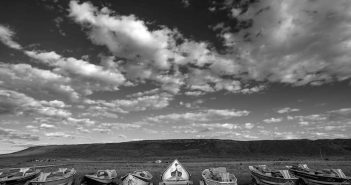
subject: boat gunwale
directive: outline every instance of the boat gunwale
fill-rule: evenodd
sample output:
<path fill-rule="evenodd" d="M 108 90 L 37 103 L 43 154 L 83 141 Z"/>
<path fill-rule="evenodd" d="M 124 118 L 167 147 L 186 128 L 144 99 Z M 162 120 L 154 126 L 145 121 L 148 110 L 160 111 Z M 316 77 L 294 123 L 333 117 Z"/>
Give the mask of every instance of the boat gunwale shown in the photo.
<path fill-rule="evenodd" d="M 116 178 L 117 177 L 110 177 L 104 178 L 100 178 L 95 175 L 91 175 L 87 174 L 85 175 L 84 176 L 84 177 L 96 179 L 101 179 L 102 180 L 107 179 L 105 180 L 111 179 L 112 180 Z"/>
<path fill-rule="evenodd" d="M 350 185 L 351 183 L 349 182 L 344 183 L 346 182 L 345 181 L 343 182 L 337 182 L 323 181 L 312 179 L 304 178 L 300 178 L 303 179 L 305 182 L 308 181 L 314 184 L 321 185 Z"/>

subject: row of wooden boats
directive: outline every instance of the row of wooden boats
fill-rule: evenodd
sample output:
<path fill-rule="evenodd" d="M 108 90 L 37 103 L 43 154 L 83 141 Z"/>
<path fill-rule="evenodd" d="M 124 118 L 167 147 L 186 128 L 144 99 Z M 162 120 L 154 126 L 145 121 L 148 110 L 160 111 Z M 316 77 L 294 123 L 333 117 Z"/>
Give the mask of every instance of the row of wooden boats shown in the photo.
<path fill-rule="evenodd" d="M 266 185 L 327 185 L 351 185 L 351 177 L 346 176 L 341 169 L 311 169 L 305 164 L 297 164 L 299 165 L 289 166 L 285 169 L 273 169 L 269 168 L 265 165 L 248 166 L 251 173 L 253 184 Z"/>
<path fill-rule="evenodd" d="M 273 169 L 269 168 L 265 165 L 259 165 L 249 166 L 253 184 L 256 185 L 338 185 L 351 185 L 351 177 L 346 176 L 341 169 L 311 169 L 305 164 L 298 164 L 300 165 L 288 166 L 284 169 Z M 39 170 L 28 168 L 22 168 L 15 172 L 0 172 L 0 185 L 13 185 L 17 184 L 36 185 L 72 185 L 74 181 L 74 177 L 76 173 L 75 169 L 60 168 L 56 171 L 46 173 Z M 189 185 L 193 184 L 190 173 L 178 160 L 174 160 L 163 172 L 161 176 L 161 181 L 158 185 Z M 223 167 L 204 169 L 201 174 L 202 178 L 200 181 L 200 185 L 237 185 L 237 179 L 233 173 L 230 173 Z M 117 172 L 114 170 L 99 170 L 94 174 L 89 174 L 84 176 L 83 184 L 88 185 L 96 185 L 111 184 L 117 177 Z M 152 185 L 152 174 L 147 171 L 139 170 L 125 175 L 120 178 L 122 185 Z"/>
<path fill-rule="evenodd" d="M 58 171 L 50 172 L 42 172 L 38 169 L 30 168 L 22 168 L 17 171 L 6 171 L 0 172 L 0 185 L 21 185 L 25 184 L 28 185 L 72 185 L 74 182 L 74 177 L 76 174 L 76 170 L 72 168 L 73 169 L 63 168 L 59 168 Z M 162 174 L 161 179 L 160 185 L 189 185 L 193 183 L 190 180 L 190 174 L 183 166 L 178 160 L 174 160 Z M 110 184 L 117 178 L 117 174 L 115 170 L 99 170 L 94 174 L 89 174 L 84 176 L 84 184 L 90 185 Z M 141 170 L 129 173 L 122 177 L 121 180 L 123 185 L 151 185 L 153 176 L 150 172 Z"/>
<path fill-rule="evenodd" d="M 161 177 L 162 182 L 160 182 L 160 185 L 189 185 L 193 183 L 190 180 L 190 174 L 177 159 L 170 164 L 162 174 Z M 100 170 L 95 174 L 89 175 L 85 175 L 83 182 L 83 184 L 88 185 L 95 185 L 110 184 L 117 178 L 117 174 L 115 170 Z M 152 180 L 153 176 L 150 172 L 142 170 L 138 170 L 127 174 L 121 177 L 122 185 L 152 185 Z"/>
<path fill-rule="evenodd" d="M 30 168 L 20 168 L 19 171 L 13 170 L 6 171 L 0 172 L 0 185 L 20 185 L 24 184 L 41 185 L 72 185 L 74 180 L 74 176 L 77 172 L 72 168 L 73 169 L 63 168 L 59 168 L 58 171 L 48 172 L 42 172 L 38 169 Z"/>

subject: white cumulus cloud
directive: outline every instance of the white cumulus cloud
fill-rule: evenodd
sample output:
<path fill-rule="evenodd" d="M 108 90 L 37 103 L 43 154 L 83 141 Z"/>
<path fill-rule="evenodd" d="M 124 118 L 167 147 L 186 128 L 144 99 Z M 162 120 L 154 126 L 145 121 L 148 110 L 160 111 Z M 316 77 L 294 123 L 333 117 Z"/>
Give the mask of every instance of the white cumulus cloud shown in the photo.
<path fill-rule="evenodd" d="M 1 25 L 0 26 L 0 42 L 1 42 L 11 48 L 16 49 L 22 49 L 22 46 L 16 42 L 14 41 L 12 37 L 13 37 L 15 33 L 9 28 L 5 26 Z"/>

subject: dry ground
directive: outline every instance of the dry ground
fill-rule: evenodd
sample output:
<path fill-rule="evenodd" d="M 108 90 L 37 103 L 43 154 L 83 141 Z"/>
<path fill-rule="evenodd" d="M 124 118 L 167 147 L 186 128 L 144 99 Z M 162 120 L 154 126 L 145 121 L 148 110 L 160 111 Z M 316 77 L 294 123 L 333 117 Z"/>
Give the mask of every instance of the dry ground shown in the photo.
<path fill-rule="evenodd" d="M 226 167 L 229 172 L 234 173 L 238 180 L 238 185 L 246 185 L 251 183 L 251 179 L 248 168 L 249 165 L 264 164 L 268 165 L 274 168 L 283 168 L 288 165 L 299 163 L 306 163 L 309 167 L 314 168 L 339 168 L 343 170 L 346 175 L 351 175 L 351 161 L 245 161 L 241 162 L 235 161 L 230 161 L 214 162 L 208 161 L 210 162 L 184 162 L 182 163 L 188 170 L 192 175 L 192 180 L 194 183 L 194 185 L 198 185 L 201 177 L 201 171 L 207 168 L 214 167 Z M 157 185 L 160 180 L 160 176 L 163 171 L 169 164 L 164 163 L 158 164 L 147 162 L 149 163 L 119 162 L 96 162 L 92 161 L 90 162 L 73 162 L 67 167 L 74 167 L 78 173 L 76 177 L 75 184 L 77 185 L 81 183 L 82 177 L 86 174 L 93 173 L 100 169 L 115 169 L 120 177 L 126 174 L 135 170 L 148 170 L 153 176 L 153 181 L 154 185 Z M 30 166 L 34 165 L 33 163 L 29 164 L 21 164 L 21 166 Z M 116 180 L 116 184 L 120 181 Z M 41 163 L 36 165 L 42 165 Z"/>

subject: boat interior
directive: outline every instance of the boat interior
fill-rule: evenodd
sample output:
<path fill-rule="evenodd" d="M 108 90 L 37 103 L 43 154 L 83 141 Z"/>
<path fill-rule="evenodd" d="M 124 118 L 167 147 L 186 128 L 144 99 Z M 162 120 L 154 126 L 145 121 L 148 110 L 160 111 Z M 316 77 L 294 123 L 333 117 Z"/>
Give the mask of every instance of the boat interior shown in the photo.
<path fill-rule="evenodd" d="M 39 180 L 40 182 L 56 180 L 68 177 L 68 176 L 72 175 L 73 172 L 74 174 L 74 169 L 60 168 L 59 167 L 58 171 L 45 173 L 46 172 L 41 172 L 41 173 L 38 178 L 38 182 Z"/>
<path fill-rule="evenodd" d="M 132 175 L 135 175 L 143 178 L 150 179 L 152 178 L 151 172 L 150 174 L 148 171 L 136 171 L 132 173 L 134 174 Z"/>
<path fill-rule="evenodd" d="M 235 178 L 234 174 L 230 174 L 229 171 L 228 173 L 225 167 L 219 167 L 217 168 L 213 168 L 206 170 L 205 170 L 203 174 L 205 178 L 210 179 L 221 182 L 231 182 L 235 181 L 236 177 Z"/>
<path fill-rule="evenodd" d="M 97 170 L 96 176 L 100 178 L 116 178 L 117 176 L 117 172 L 114 170 L 99 170 L 98 172 Z"/>
<path fill-rule="evenodd" d="M 281 178 L 288 179 L 295 178 L 291 176 L 288 170 L 281 170 L 271 169 L 269 168 L 265 165 L 258 165 L 253 167 L 255 168 L 255 169 L 261 173 L 266 176 L 277 178 Z"/>

